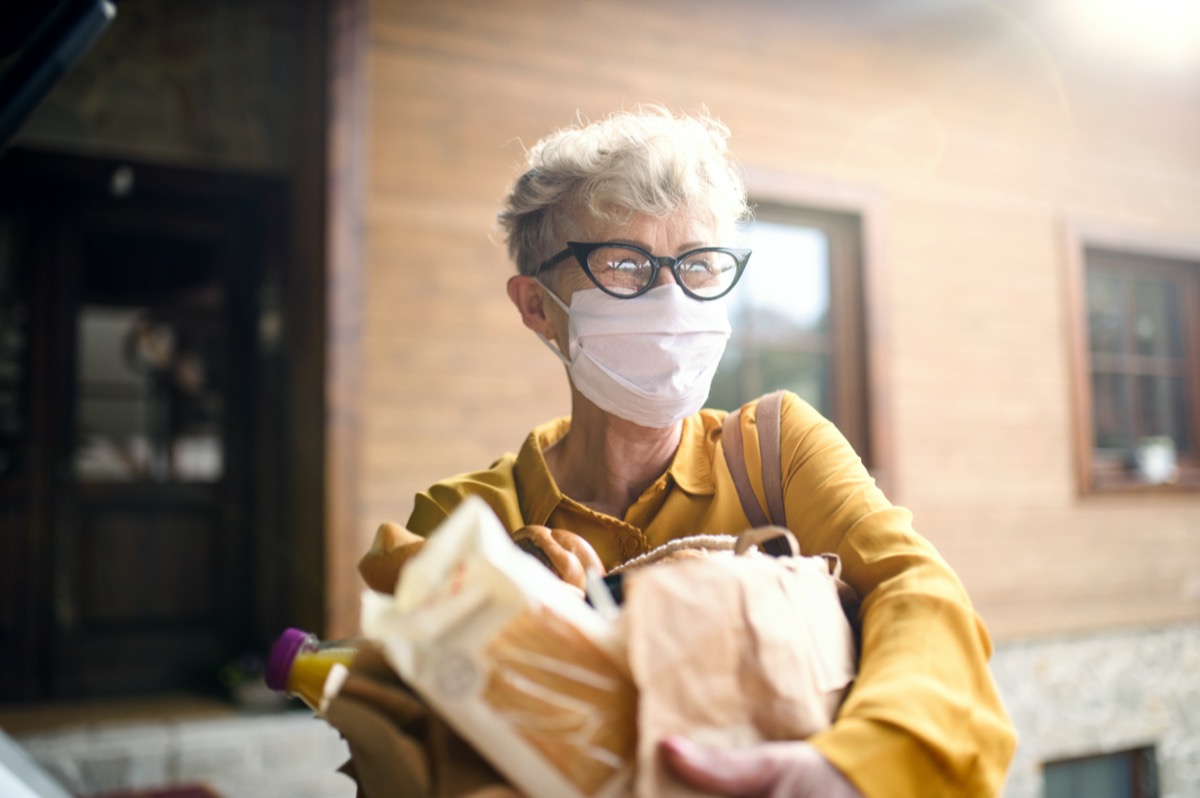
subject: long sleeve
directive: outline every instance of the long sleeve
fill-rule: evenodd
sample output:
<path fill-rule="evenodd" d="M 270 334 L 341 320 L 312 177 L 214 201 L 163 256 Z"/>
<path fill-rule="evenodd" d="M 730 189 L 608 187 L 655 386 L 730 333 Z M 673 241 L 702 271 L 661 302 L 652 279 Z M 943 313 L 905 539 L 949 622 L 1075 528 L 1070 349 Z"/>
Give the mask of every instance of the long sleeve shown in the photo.
<path fill-rule="evenodd" d="M 833 727 L 810 741 L 870 798 L 913 796 L 980 796 L 1000 794 L 1015 747 L 1015 734 L 988 668 L 992 641 L 959 579 L 930 543 L 913 531 L 911 513 L 888 502 L 842 435 L 808 406 L 791 396 L 784 404 L 782 430 L 785 493 L 789 524 L 807 554 L 834 550 L 842 559 L 843 577 L 862 596 L 862 650 L 859 676 Z"/>

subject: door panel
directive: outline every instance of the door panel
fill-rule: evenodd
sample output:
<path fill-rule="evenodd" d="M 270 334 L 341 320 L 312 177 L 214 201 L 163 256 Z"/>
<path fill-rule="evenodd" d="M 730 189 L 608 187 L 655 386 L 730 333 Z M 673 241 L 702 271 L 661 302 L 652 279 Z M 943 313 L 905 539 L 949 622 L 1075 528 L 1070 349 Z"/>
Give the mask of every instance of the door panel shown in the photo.
<path fill-rule="evenodd" d="M 248 381 L 232 376 L 253 366 L 254 340 L 247 340 L 248 324 L 238 323 L 233 297 L 241 295 L 253 270 L 246 255 L 233 252 L 238 231 L 213 209 L 91 201 L 81 211 L 75 262 L 62 263 L 64 281 L 74 287 L 65 339 L 73 344 L 68 447 L 61 455 L 57 525 L 59 542 L 55 577 L 58 642 L 56 690 L 66 695 L 124 694 L 162 688 L 202 689 L 231 655 L 230 642 L 245 637 L 244 611 L 251 600 L 242 543 L 246 493 L 227 464 L 252 456 L 232 430 L 248 426 L 236 417 L 253 407 Z"/>
<path fill-rule="evenodd" d="M 85 695 L 129 694 L 161 689 L 204 690 L 226 655 L 223 637 L 230 630 L 221 596 L 231 591 L 227 576 L 230 569 L 220 556 L 222 530 L 216 491 L 207 486 L 160 486 L 149 499 L 145 484 L 91 485 L 79 491 L 71 555 L 60 581 L 69 586 L 69 605 L 60 609 L 60 627 L 64 653 L 57 676 L 61 693 Z"/>
<path fill-rule="evenodd" d="M 128 504 L 87 501 L 87 511 L 80 513 L 78 535 L 80 563 L 77 590 L 79 624 L 98 628 L 163 622 L 206 623 L 219 615 L 215 595 L 219 588 L 209 576 L 219 571 L 217 537 L 220 525 L 212 509 L 213 500 L 206 496 L 194 510 L 176 504 L 160 512 L 148 511 L 136 494 Z"/>
<path fill-rule="evenodd" d="M 260 646 L 256 607 L 265 588 L 256 581 L 257 533 L 254 518 L 255 497 L 274 496 L 273 485 L 256 483 L 260 462 L 276 462 L 277 426 L 261 423 L 256 375 L 276 372 L 258 349 L 257 298 L 277 258 L 278 183 L 142 165 L 135 168 L 139 192 L 112 193 L 101 176 L 115 167 L 87 159 L 31 159 L 9 152 L 0 164 L 0 218 L 19 215 L 26 230 L 42 231 L 25 242 L 20 270 L 34 276 L 15 290 L 35 320 L 29 370 L 18 386 L 4 380 L 4 353 L 0 351 L 0 421 L 20 415 L 6 407 L 35 405 L 40 418 L 0 441 L 12 456 L 0 462 L 0 497 L 24 497 L 1 510 L 0 578 L 28 566 L 28 575 L 0 589 L 0 638 L 15 649 L 14 681 L 0 686 L 0 700 L 125 695 L 172 690 L 214 690 L 221 664 Z M 6 298 L 0 285 L 0 319 Z"/>

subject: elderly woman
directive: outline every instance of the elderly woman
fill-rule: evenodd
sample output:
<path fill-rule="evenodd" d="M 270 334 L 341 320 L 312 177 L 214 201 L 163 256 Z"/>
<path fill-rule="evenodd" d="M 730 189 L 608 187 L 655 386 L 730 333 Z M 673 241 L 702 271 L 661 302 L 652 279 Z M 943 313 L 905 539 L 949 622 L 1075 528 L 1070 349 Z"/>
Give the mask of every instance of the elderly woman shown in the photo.
<path fill-rule="evenodd" d="M 571 415 L 534 428 L 516 455 L 508 454 L 484 471 L 448 478 L 418 495 L 405 534 L 427 535 L 470 493 L 485 499 L 513 534 L 528 534 L 562 560 L 561 538 L 544 529 L 568 530 L 591 545 L 564 552 L 608 569 L 683 535 L 736 533 L 751 526 L 724 458 L 722 411 L 701 409 L 731 329 L 722 298 L 735 289 L 751 253 L 729 246 L 736 223 L 748 215 L 744 186 L 726 144 L 728 130 L 708 116 L 678 117 L 654 107 L 559 131 L 534 145 L 499 217 L 519 273 L 508 281 L 508 294 L 524 322 L 565 365 L 571 388 Z M 679 776 L 704 789 L 731 795 L 909 796 L 998 794 L 1014 747 L 1014 735 L 989 673 L 990 639 L 958 579 L 930 544 L 913 531 L 910 513 L 889 503 L 838 430 L 799 397 L 784 394 L 779 421 L 783 497 L 789 526 L 806 554 L 836 552 L 843 563 L 843 577 L 862 596 L 860 675 L 831 728 L 806 741 L 774 743 L 734 752 L 703 748 L 681 738 L 664 741 L 663 754 Z M 400 542 L 378 541 L 361 565 L 368 582 Z M 756 434 L 757 401 L 742 408 L 740 429 L 748 441 Z M 745 445 L 750 480 L 763 488 L 758 446 Z"/>

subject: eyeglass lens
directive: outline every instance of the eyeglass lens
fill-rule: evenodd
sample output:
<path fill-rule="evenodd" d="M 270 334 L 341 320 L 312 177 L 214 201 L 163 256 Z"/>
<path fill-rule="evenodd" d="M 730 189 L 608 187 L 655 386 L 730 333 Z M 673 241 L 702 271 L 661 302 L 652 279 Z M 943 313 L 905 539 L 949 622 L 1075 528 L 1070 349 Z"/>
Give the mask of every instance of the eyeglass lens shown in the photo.
<path fill-rule="evenodd" d="M 593 249 L 588 256 L 588 266 L 593 276 L 602 286 L 616 294 L 633 294 L 647 287 L 654 278 L 653 262 L 643 253 L 633 249 L 614 245 Z M 677 274 L 684 287 L 696 295 L 704 297 L 718 296 L 727 290 L 737 276 L 737 260 L 731 253 L 719 251 L 704 251 L 691 254 L 678 264 Z"/>

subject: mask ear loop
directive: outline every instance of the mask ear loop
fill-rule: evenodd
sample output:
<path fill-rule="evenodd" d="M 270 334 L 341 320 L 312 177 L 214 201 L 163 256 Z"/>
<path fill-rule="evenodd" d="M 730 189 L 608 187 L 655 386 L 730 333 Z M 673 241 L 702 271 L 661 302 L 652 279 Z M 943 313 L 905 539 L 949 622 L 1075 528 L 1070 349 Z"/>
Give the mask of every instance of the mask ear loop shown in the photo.
<path fill-rule="evenodd" d="M 568 367 L 572 365 L 571 361 L 560 349 L 557 344 L 550 341 L 539 331 L 534 331 L 538 338 L 550 351 Z M 569 317 L 570 315 L 570 309 L 551 289 L 539 280 L 538 282 L 545 294 L 551 298 Z"/>
<path fill-rule="evenodd" d="M 535 331 L 535 334 L 542 343 L 559 359 L 566 365 L 570 366 L 571 362 L 560 350 L 555 344 L 550 342 L 542 333 Z"/>

